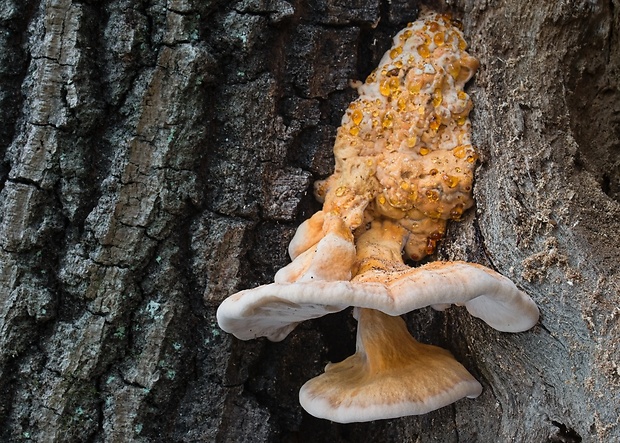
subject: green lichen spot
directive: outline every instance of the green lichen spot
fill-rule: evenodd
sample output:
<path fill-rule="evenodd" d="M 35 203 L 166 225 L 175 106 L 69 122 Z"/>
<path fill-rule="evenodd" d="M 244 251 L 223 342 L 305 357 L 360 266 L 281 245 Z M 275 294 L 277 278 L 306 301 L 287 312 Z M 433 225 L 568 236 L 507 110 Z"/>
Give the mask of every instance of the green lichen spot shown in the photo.
<path fill-rule="evenodd" d="M 126 329 L 124 326 L 121 326 L 117 328 L 114 334 L 114 337 L 118 339 L 121 339 L 125 337 Z"/>

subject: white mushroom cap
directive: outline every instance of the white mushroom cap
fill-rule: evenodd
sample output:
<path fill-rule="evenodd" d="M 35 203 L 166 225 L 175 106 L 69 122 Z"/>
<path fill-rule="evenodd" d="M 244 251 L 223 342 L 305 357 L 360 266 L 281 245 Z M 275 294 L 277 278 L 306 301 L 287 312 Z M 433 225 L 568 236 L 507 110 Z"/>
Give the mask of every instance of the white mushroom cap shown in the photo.
<path fill-rule="evenodd" d="M 480 265 L 458 261 L 454 262 L 433 262 L 417 268 L 400 267 L 396 270 L 372 269 L 358 275 L 351 281 L 305 281 L 290 283 L 275 283 L 239 292 L 224 300 L 217 312 L 218 323 L 223 330 L 245 340 L 264 336 L 274 341 L 282 340 L 299 322 L 342 310 L 349 306 L 375 309 L 394 316 L 403 314 L 423 307 L 456 304 L 465 306 L 471 315 L 480 318 L 495 329 L 506 332 L 519 332 L 527 330 L 537 323 L 539 315 L 538 308 L 528 295 L 521 291 L 508 278 Z"/>
<path fill-rule="evenodd" d="M 338 312 L 350 306 L 342 295 L 350 293 L 350 283 L 345 281 L 327 282 L 323 281 L 282 284 L 275 283 L 239 292 L 227 298 L 219 307 L 217 311 L 217 318 L 220 328 L 242 340 L 248 340 L 260 337 L 265 337 L 272 341 L 282 341 L 300 322 L 310 319 L 321 317 L 327 314 Z"/>
<path fill-rule="evenodd" d="M 426 306 L 441 310 L 452 304 L 465 307 L 471 315 L 481 319 L 495 329 L 504 332 L 520 332 L 530 329 L 538 322 L 539 310 L 531 298 L 517 287 L 510 279 L 482 265 L 460 261 L 444 262 L 436 261 L 417 268 L 404 267 L 397 271 L 374 269 L 357 275 L 353 280 L 354 284 L 379 284 L 386 287 L 388 300 L 384 302 L 377 301 L 369 306 L 358 304 L 354 306 L 368 307 L 380 310 L 391 315 L 399 315 Z M 390 307 L 384 308 L 384 304 Z"/>
<path fill-rule="evenodd" d="M 376 310 L 360 309 L 357 339 L 357 353 L 339 363 L 326 365 L 325 373 L 309 381 L 302 386 L 299 396 L 302 407 L 312 415 L 340 423 L 359 422 L 423 414 L 450 404 L 464 397 L 475 398 L 481 393 L 482 387 L 466 369 L 454 359 L 450 352 L 436 346 L 421 344 L 411 337 L 401 317 L 391 317 Z"/>

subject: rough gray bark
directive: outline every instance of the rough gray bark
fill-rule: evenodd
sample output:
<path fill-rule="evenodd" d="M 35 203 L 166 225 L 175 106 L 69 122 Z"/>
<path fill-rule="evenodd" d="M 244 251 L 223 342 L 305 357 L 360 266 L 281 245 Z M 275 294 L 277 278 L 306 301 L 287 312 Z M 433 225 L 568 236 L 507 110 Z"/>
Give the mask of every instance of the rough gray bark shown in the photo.
<path fill-rule="evenodd" d="M 450 1 L 448 7 L 461 22 L 481 66 L 469 91 L 474 101 L 474 135 L 482 155 L 475 190 L 478 209 L 452 228 L 438 255 L 492 265 L 530 293 L 541 309 L 541 324 L 523 334 L 501 334 L 458 309 L 442 314 L 424 310 L 407 316 L 413 333 L 422 340 L 449 348 L 484 385 L 484 394 L 423 416 L 341 426 L 307 416 L 296 402 L 302 382 L 320 373 L 326 362 L 339 360 L 353 353 L 355 323 L 346 312 L 303 324 L 282 343 L 238 341 L 219 331 L 213 313 L 222 299 L 238 290 L 270 282 L 276 270 L 287 262 L 286 247 L 297 225 L 319 207 L 309 191 L 311 182 L 332 172 L 331 144 L 343 110 L 354 95 L 347 82 L 366 77 L 390 43 L 391 35 L 417 16 L 418 1 L 339 0 L 128 1 L 6 0 L 0 6 L 0 150 L 0 440 L 50 442 L 432 441 L 446 442 L 497 441 L 575 442 L 620 440 L 620 290 L 618 281 L 620 248 L 620 4 L 617 0 L 594 2 Z"/>

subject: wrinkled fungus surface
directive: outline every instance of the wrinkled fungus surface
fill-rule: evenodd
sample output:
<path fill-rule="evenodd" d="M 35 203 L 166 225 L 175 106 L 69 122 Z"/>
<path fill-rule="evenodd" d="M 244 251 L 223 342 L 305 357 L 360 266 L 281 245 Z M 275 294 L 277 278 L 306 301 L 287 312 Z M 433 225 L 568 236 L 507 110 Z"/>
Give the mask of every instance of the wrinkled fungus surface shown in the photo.
<path fill-rule="evenodd" d="M 335 141 L 335 172 L 328 178 L 315 184 L 315 196 L 324 203 L 323 209 L 301 224 L 288 247 L 292 262 L 277 272 L 274 283 L 233 294 L 220 305 L 217 316 L 221 328 L 244 340 L 263 336 L 275 341 L 283 340 L 299 322 L 354 306 L 358 320 L 357 353 L 342 362 L 327 366 L 325 373 L 307 382 L 299 393 L 302 405 L 311 415 L 339 422 L 357 422 L 425 413 L 467 397 L 476 397 L 482 390 L 478 382 L 446 350 L 416 342 L 398 315 L 427 306 L 442 310 L 456 303 L 500 332 L 519 332 L 529 329 L 538 321 L 538 307 L 506 277 L 480 265 L 463 262 L 436 262 L 413 268 L 406 265 L 403 259 L 419 260 L 434 252 L 437 241 L 443 237 L 448 220 L 459 220 L 464 211 L 473 205 L 472 184 L 477 154 L 471 143 L 471 125 L 468 116 L 473 104 L 463 88 L 478 68 L 478 60 L 468 54 L 460 28 L 444 15 L 428 12 L 397 34 L 393 45 L 364 84 L 356 85 L 360 96 L 348 107 Z"/>
<path fill-rule="evenodd" d="M 466 209 L 472 206 L 472 181 L 477 155 L 471 141 L 471 125 L 468 115 L 473 105 L 463 86 L 474 74 L 479 62 L 465 51 L 467 46 L 459 29 L 452 25 L 449 17 L 430 13 L 426 19 L 411 23 L 395 36 L 393 46 L 383 57 L 377 69 L 357 88 L 360 96 L 348 107 L 334 145 L 335 173 L 326 180 L 316 183 L 316 196 L 325 203 L 323 209 L 327 216 L 341 217 L 349 228 L 355 229 L 375 218 L 395 219 L 410 232 L 405 251 L 410 258 L 418 260 L 434 251 L 436 243 L 444 234 L 447 220 L 458 220 Z"/>

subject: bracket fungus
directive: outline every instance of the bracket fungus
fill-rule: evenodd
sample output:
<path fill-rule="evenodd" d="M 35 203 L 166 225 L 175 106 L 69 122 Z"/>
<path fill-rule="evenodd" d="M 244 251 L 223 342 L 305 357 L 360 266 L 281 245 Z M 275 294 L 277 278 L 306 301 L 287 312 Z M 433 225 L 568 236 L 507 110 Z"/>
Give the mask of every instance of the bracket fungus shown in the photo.
<path fill-rule="evenodd" d="M 337 422 L 366 421 L 426 413 L 466 397 L 477 397 L 483 388 L 447 350 L 417 342 L 409 333 L 400 315 L 429 305 L 438 311 L 457 304 L 499 331 L 518 332 L 531 328 L 538 321 L 539 311 L 533 301 L 507 278 L 484 266 L 460 261 L 431 263 L 416 267 L 405 265 L 405 259 L 417 261 L 434 252 L 437 242 L 444 236 L 448 220 L 459 220 L 464 211 L 473 205 L 472 186 L 477 153 L 471 143 L 471 125 L 468 116 L 473 104 L 463 88 L 478 67 L 478 61 L 467 53 L 461 30 L 448 16 L 426 11 L 418 21 L 411 23 L 394 37 L 394 46 L 384 55 L 378 68 L 358 87 L 359 97 L 346 110 L 334 144 L 335 170 L 330 177 L 315 184 L 315 194 L 324 208 L 300 225 L 288 248 L 292 262 L 276 273 L 274 283 L 239 292 L 226 299 L 217 310 L 219 327 L 243 340 L 263 337 L 280 342 L 301 322 L 352 307 L 358 320 L 357 353 L 340 363 L 328 364 L 323 374 L 307 382 L 300 391 L 300 403 L 310 414 Z"/>

